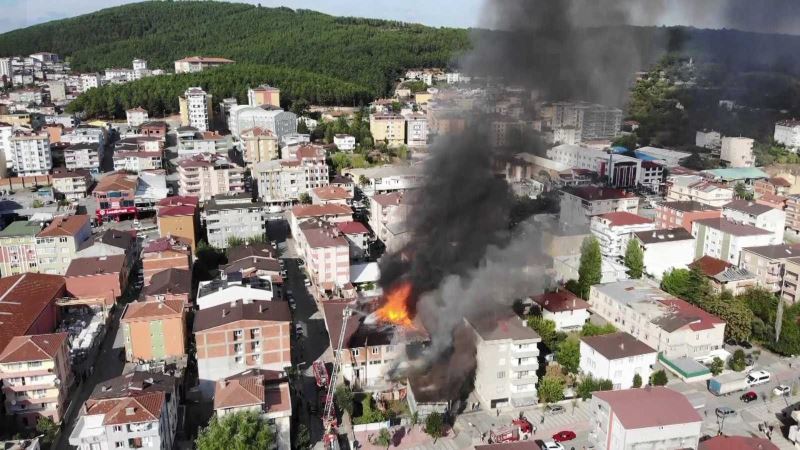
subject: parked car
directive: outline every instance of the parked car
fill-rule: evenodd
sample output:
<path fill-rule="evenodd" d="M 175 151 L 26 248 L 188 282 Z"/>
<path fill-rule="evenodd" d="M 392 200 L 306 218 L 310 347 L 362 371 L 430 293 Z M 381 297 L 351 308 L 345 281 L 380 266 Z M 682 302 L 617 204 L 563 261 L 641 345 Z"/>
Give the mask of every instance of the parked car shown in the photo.
<path fill-rule="evenodd" d="M 742 402 L 748 403 L 758 399 L 758 397 L 756 392 L 752 391 L 751 391 L 744 393 L 740 398 Z"/>
<path fill-rule="evenodd" d="M 563 406 L 559 405 L 547 405 L 545 409 L 545 413 L 549 415 L 554 415 L 561 414 L 565 412 L 565 408 Z"/>
<path fill-rule="evenodd" d="M 785 385 L 780 385 L 773 389 L 773 394 L 777 396 L 787 396 L 791 394 L 791 389 L 789 386 Z"/>
<path fill-rule="evenodd" d="M 748 350 L 752 348 L 752 344 L 750 342 L 746 341 L 741 341 L 737 344 L 741 347 Z"/>
<path fill-rule="evenodd" d="M 749 372 L 746 378 L 747 382 L 750 386 L 753 386 L 768 383 L 771 378 L 770 372 L 763 370 L 755 370 L 750 372 Z"/>
<path fill-rule="evenodd" d="M 736 415 L 736 411 L 729 407 L 725 406 L 721 406 L 717 408 L 716 409 L 716 413 L 717 417 L 721 418 L 725 418 L 727 417 Z"/>
<path fill-rule="evenodd" d="M 564 446 L 563 445 L 559 443 L 554 441 L 549 441 L 551 442 L 545 442 L 541 447 L 542 450 L 565 450 Z"/>
<path fill-rule="evenodd" d="M 552 437 L 555 442 L 563 442 L 572 440 L 576 438 L 576 433 L 572 432 L 574 431 L 564 430 L 566 431 L 561 431 L 553 435 Z"/>

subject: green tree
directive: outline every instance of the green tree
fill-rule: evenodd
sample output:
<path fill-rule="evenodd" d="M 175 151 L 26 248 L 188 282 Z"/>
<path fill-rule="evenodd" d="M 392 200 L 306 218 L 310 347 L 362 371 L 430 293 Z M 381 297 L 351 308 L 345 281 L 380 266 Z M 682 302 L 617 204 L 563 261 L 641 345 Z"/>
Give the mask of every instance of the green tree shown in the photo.
<path fill-rule="evenodd" d="M 655 386 L 665 386 L 668 382 L 668 378 L 666 373 L 663 369 L 653 373 L 651 376 L 651 384 Z"/>
<path fill-rule="evenodd" d="M 598 383 L 598 390 L 601 391 L 608 391 L 613 390 L 613 383 L 611 380 L 607 379 L 600 379 Z"/>
<path fill-rule="evenodd" d="M 702 304 L 708 297 L 711 293 L 712 289 L 708 280 L 698 267 L 694 266 L 690 270 L 684 269 L 674 269 L 666 273 L 662 279 L 661 288 L 669 293 L 696 305 Z"/>
<path fill-rule="evenodd" d="M 614 333 L 618 330 L 611 324 L 607 323 L 601 326 L 600 325 L 596 325 L 590 322 L 586 322 L 583 326 L 581 330 L 580 335 L 586 337 L 602 335 Z"/>
<path fill-rule="evenodd" d="M 348 386 L 344 385 L 340 385 L 335 389 L 334 394 L 334 400 L 337 406 L 341 411 L 345 411 L 352 417 L 353 413 L 354 403 L 354 398 L 352 390 Z"/>
<path fill-rule="evenodd" d="M 732 356 L 729 361 L 729 368 L 734 371 L 741 372 L 746 369 L 746 359 L 744 351 L 741 349 L 737 349 Z"/>
<path fill-rule="evenodd" d="M 388 449 L 392 441 L 391 436 L 389 432 L 386 428 L 382 428 L 379 433 L 375 440 L 375 444 L 379 446 L 384 447 Z"/>
<path fill-rule="evenodd" d="M 633 388 L 640 388 L 642 385 L 642 378 L 640 374 L 636 373 L 633 378 L 632 385 Z"/>
<path fill-rule="evenodd" d="M 578 384 L 576 388 L 576 395 L 583 400 L 587 400 L 591 398 L 593 392 L 598 389 L 598 384 L 594 378 L 590 374 L 581 380 Z"/>
<path fill-rule="evenodd" d="M 580 365 L 580 342 L 577 338 L 571 337 L 573 338 L 568 338 L 559 344 L 556 353 L 556 361 L 564 367 L 564 369 L 571 373 L 577 373 Z"/>
<path fill-rule="evenodd" d="M 371 396 L 367 395 L 362 401 L 362 415 L 353 419 L 353 423 L 357 424 L 364 424 L 377 423 L 386 420 L 386 418 L 384 414 L 373 406 L 374 401 Z"/>
<path fill-rule="evenodd" d="M 578 281 L 580 290 L 580 296 L 585 299 L 588 298 L 590 287 L 600 283 L 602 279 L 602 257 L 599 243 L 595 237 L 591 236 L 584 239 L 581 249 L 581 253 L 579 269 L 579 277 Z"/>
<path fill-rule="evenodd" d="M 358 179 L 358 182 L 359 186 L 364 187 L 368 186 L 370 184 L 370 180 L 364 175 L 360 175 Z"/>
<path fill-rule="evenodd" d="M 617 138 L 612 142 L 612 146 L 619 147 L 623 147 L 631 152 L 637 148 L 637 138 L 635 134 L 631 133 L 629 134 L 624 134 Z"/>
<path fill-rule="evenodd" d="M 708 297 L 701 305 L 703 309 L 725 321 L 726 323 L 725 333 L 726 337 L 739 341 L 749 340 L 751 333 L 751 329 L 754 316 L 743 299 L 734 297 L 730 291 L 725 290 L 718 294 Z"/>
<path fill-rule="evenodd" d="M 743 183 L 739 182 L 734 187 L 734 192 L 736 197 L 743 200 L 753 200 L 753 195 L 747 188 Z"/>
<path fill-rule="evenodd" d="M 33 208 L 40 208 L 44 207 L 44 202 L 38 199 L 34 199 L 36 200 L 33 200 L 32 205 Z"/>
<path fill-rule="evenodd" d="M 556 330 L 555 322 L 545 319 L 540 316 L 530 316 L 527 321 L 527 325 L 532 329 L 537 332 L 542 339 L 542 341 L 547 348 L 551 350 L 555 350 L 562 337 Z"/>
<path fill-rule="evenodd" d="M 709 369 L 714 376 L 719 375 L 724 369 L 724 362 L 721 358 L 717 357 L 714 357 L 709 367 Z"/>
<path fill-rule="evenodd" d="M 294 445 L 295 449 L 300 450 L 309 450 L 312 446 L 310 433 L 308 427 L 304 424 L 299 424 L 297 437 L 295 439 Z"/>
<path fill-rule="evenodd" d="M 307 125 L 305 121 L 298 120 L 297 131 L 297 133 L 304 134 L 310 134 L 311 132 Z"/>
<path fill-rule="evenodd" d="M 264 449 L 271 448 L 275 441 L 271 428 L 265 419 L 258 413 L 251 411 L 228 414 L 222 417 L 214 416 L 207 427 L 201 429 L 195 443 L 197 450 L 229 450 Z"/>
<path fill-rule="evenodd" d="M 546 375 L 540 379 L 538 387 L 538 396 L 541 402 L 547 404 L 557 402 L 564 398 L 564 383 L 563 379 L 551 376 L 552 375 Z"/>
<path fill-rule="evenodd" d="M 635 239 L 630 239 L 627 246 L 624 259 L 625 264 L 628 269 L 628 275 L 634 279 L 639 279 L 642 277 L 644 270 L 644 255 L 641 247 L 640 247 Z"/>
<path fill-rule="evenodd" d="M 36 432 L 43 436 L 43 441 L 48 444 L 52 444 L 54 442 L 57 435 L 59 431 L 59 425 L 54 422 L 51 418 L 47 417 L 42 417 L 37 421 L 36 426 Z"/>
<path fill-rule="evenodd" d="M 311 197 L 308 193 L 304 192 L 298 196 L 298 199 L 300 203 L 305 205 L 312 204 L 312 199 Z"/>
<path fill-rule="evenodd" d="M 425 424 L 425 432 L 434 439 L 434 443 L 439 438 L 444 437 L 444 420 L 443 416 L 439 413 L 434 411 L 426 417 Z"/>

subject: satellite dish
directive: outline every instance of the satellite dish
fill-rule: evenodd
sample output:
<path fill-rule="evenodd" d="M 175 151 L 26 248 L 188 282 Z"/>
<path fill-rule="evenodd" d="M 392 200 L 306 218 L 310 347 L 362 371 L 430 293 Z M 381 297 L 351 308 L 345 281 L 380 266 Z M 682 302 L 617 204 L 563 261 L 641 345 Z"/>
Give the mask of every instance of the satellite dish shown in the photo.
<path fill-rule="evenodd" d="M 61 384 L 61 380 L 58 378 L 57 377 L 54 381 L 54 384 L 57 386 Z"/>
<path fill-rule="evenodd" d="M 16 405 L 16 400 L 11 400 L 10 403 L 12 406 L 15 405 Z"/>

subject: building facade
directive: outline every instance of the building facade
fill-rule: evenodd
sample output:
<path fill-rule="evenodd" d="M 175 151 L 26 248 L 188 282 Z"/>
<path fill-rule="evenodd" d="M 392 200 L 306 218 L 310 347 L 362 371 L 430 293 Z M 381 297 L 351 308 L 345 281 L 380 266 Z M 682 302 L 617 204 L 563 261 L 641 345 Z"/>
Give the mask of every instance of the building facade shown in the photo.
<path fill-rule="evenodd" d="M 141 361 L 162 360 L 166 358 L 185 356 L 187 339 L 186 328 L 186 312 L 184 302 L 177 300 L 155 300 L 157 301 L 134 302 L 126 305 L 120 320 L 124 338 L 126 360 L 130 362 Z"/>
<path fill-rule="evenodd" d="M 659 203 L 656 207 L 656 229 L 669 229 L 681 227 L 688 232 L 692 232 L 692 225 L 695 220 L 719 218 L 723 215 L 720 208 L 711 206 L 707 204 L 694 201 L 668 201 Z"/>
<path fill-rule="evenodd" d="M 53 168 L 49 137 L 48 133 L 29 133 L 17 132 L 11 137 L 10 142 L 13 154 L 13 166 L 16 173 L 20 176 L 31 176 L 46 175 Z"/>
<path fill-rule="evenodd" d="M 184 196 L 193 196 L 204 202 L 217 195 L 223 195 L 234 192 L 244 192 L 244 169 L 223 156 L 205 153 L 179 161 L 177 170 L 179 177 L 179 195 Z"/>
<path fill-rule="evenodd" d="M 696 239 L 695 260 L 705 255 L 724 260 L 734 264 L 739 264 L 740 253 L 744 248 L 771 245 L 774 240 L 773 232 L 751 226 L 730 221 L 722 217 L 722 219 L 706 219 L 698 220 L 693 223 L 692 236 Z"/>
<path fill-rule="evenodd" d="M 38 259 L 38 270 L 42 273 L 62 275 L 66 274 L 68 268 L 73 258 L 75 258 L 78 250 L 91 236 L 90 221 L 88 215 L 77 215 L 73 216 L 64 216 L 55 218 L 51 223 L 36 235 L 36 251 Z"/>
<path fill-rule="evenodd" d="M 657 359 L 657 351 L 625 332 L 619 332 L 604 335 L 580 337 L 580 369 L 581 373 L 592 376 L 596 380 L 611 380 L 614 389 L 630 389 L 633 385 L 634 376 L 638 374 L 643 383 L 649 379 Z"/>
<path fill-rule="evenodd" d="M 199 87 L 190 87 L 185 91 L 184 95 L 179 98 L 180 113 L 182 126 L 191 126 L 202 132 L 209 131 L 211 122 L 213 118 L 212 96 Z"/>
<path fill-rule="evenodd" d="M 406 131 L 406 121 L 404 117 L 398 114 L 374 114 L 370 116 L 370 129 L 373 139 L 376 144 L 381 142 L 385 143 L 390 147 L 399 147 L 405 143 Z"/>
<path fill-rule="evenodd" d="M 729 167 L 737 168 L 740 167 L 754 167 L 755 163 L 755 159 L 753 151 L 754 140 L 749 138 L 733 137 L 726 137 L 722 139 L 720 160 L 728 163 Z"/>
<path fill-rule="evenodd" d="M 613 212 L 592 217 L 590 223 L 590 230 L 600 244 L 602 255 L 608 257 L 621 257 L 625 255 L 628 242 L 632 233 L 655 230 L 655 223 L 649 219 L 627 212 Z"/>
<path fill-rule="evenodd" d="M 227 248 L 229 240 L 234 237 L 240 239 L 263 238 L 266 232 L 267 208 L 265 203 L 252 201 L 248 193 L 240 195 L 216 196 L 205 204 L 203 214 L 203 220 L 206 226 L 208 243 L 217 248 Z"/>

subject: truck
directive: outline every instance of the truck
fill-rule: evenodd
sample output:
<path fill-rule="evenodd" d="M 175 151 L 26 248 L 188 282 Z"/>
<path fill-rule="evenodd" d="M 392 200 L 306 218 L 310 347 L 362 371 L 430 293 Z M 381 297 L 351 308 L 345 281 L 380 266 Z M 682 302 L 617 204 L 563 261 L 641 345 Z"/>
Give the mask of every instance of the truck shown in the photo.
<path fill-rule="evenodd" d="M 749 388 L 749 385 L 745 376 L 739 373 L 729 373 L 710 379 L 708 382 L 708 390 L 716 396 L 726 395 L 735 392 L 744 390 Z"/>
<path fill-rule="evenodd" d="M 512 420 L 511 426 L 506 426 L 490 431 L 489 442 L 494 444 L 501 443 L 514 442 L 522 440 L 526 440 L 530 438 L 532 434 L 532 424 L 523 416 L 518 417 L 520 418 Z"/>

